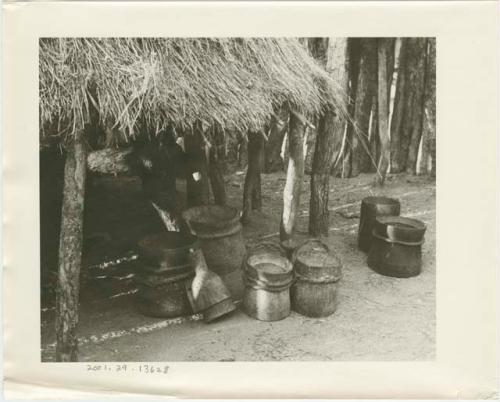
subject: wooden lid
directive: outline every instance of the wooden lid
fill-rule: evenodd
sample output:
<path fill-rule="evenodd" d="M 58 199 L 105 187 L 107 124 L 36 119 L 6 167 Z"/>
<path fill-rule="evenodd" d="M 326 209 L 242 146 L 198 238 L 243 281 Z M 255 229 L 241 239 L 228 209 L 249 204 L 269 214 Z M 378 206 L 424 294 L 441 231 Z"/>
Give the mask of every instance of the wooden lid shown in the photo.
<path fill-rule="evenodd" d="M 383 196 L 370 196 L 368 197 L 363 198 L 362 203 L 362 204 L 373 205 L 400 205 L 400 201 L 396 199 Z"/>
<path fill-rule="evenodd" d="M 216 236 L 220 231 L 231 233 L 239 229 L 240 225 L 240 215 L 238 209 L 230 206 L 210 205 L 205 206 L 199 206 L 190 208 L 182 212 L 182 216 L 188 225 L 192 233 L 200 237 L 209 237 Z"/>
<path fill-rule="evenodd" d="M 392 198 L 380 196 L 371 196 L 363 199 L 361 205 L 361 212 L 370 215 L 400 215 L 400 204 L 399 200 Z"/>
<path fill-rule="evenodd" d="M 341 277 L 341 261 L 324 243 L 319 240 L 309 240 L 297 248 L 294 254 L 294 268 L 298 279 L 310 280 L 317 282 L 337 282 Z"/>
<path fill-rule="evenodd" d="M 187 256 L 190 250 L 199 248 L 199 244 L 194 236 L 171 231 L 166 231 L 150 235 L 142 239 L 138 244 L 138 249 L 140 257 L 146 259 L 147 261 L 160 263 L 164 262 L 168 266 L 176 266 L 183 265 L 188 263 Z"/>

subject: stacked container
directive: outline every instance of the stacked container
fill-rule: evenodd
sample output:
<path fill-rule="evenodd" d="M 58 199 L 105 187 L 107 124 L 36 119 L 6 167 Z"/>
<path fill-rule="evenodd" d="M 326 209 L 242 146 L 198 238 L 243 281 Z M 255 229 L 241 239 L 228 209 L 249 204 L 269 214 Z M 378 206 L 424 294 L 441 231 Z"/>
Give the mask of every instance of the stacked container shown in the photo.
<path fill-rule="evenodd" d="M 219 276 L 209 270 L 202 252 L 197 241 L 194 237 L 184 235 L 178 232 L 163 232 L 145 238 L 139 244 L 139 269 L 135 276 L 139 289 L 137 297 L 140 311 L 144 314 L 152 316 L 173 318 L 190 314 L 194 312 L 202 314 L 205 322 L 210 322 L 234 310 L 235 306 L 226 287 Z"/>
<path fill-rule="evenodd" d="M 243 308 L 249 316 L 264 321 L 276 321 L 286 318 L 290 313 L 290 294 L 289 290 L 293 280 L 292 264 L 286 257 L 284 251 L 278 246 L 267 244 L 261 244 L 249 252 L 244 264 L 245 282 L 245 291 L 243 301 Z"/>
<path fill-rule="evenodd" d="M 191 314 L 193 310 L 188 299 L 186 289 L 186 282 L 190 283 L 195 275 L 195 271 L 190 258 L 190 251 L 199 247 L 195 237 L 182 235 L 177 232 L 163 232 L 145 238 L 139 242 L 139 260 L 137 265 L 141 267 L 134 277 L 139 289 L 137 296 L 140 311 L 146 315 L 171 318 Z"/>

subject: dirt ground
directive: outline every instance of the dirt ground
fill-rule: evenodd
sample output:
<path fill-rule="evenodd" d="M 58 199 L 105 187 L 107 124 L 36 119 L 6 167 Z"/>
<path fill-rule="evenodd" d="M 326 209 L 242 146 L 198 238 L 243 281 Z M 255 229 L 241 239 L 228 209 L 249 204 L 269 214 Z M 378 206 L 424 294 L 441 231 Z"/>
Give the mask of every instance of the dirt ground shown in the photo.
<path fill-rule="evenodd" d="M 134 245 L 143 235 L 162 229 L 156 216 L 141 200 L 136 179 L 102 178 L 95 180 L 87 205 L 85 233 L 86 237 L 82 283 L 79 333 L 80 361 L 329 361 L 333 360 L 354 361 L 359 360 L 386 361 L 433 360 L 435 355 L 435 250 L 435 183 L 430 177 L 390 176 L 384 188 L 372 187 L 373 175 L 361 175 L 354 179 L 331 179 L 330 200 L 330 234 L 327 243 L 341 258 L 343 265 L 343 278 L 340 283 L 338 309 L 332 316 L 320 319 L 308 318 L 293 312 L 283 321 L 267 323 L 252 319 L 240 310 L 212 324 L 205 324 L 198 315 L 176 319 L 157 319 L 141 315 L 135 307 L 131 263 L 96 267 L 100 263 L 133 254 Z M 420 219 L 428 225 L 423 250 L 423 271 L 419 276 L 407 279 L 383 277 L 366 266 L 366 255 L 356 248 L 360 200 L 367 195 L 389 195 L 400 199 L 402 207 L 401 215 Z M 282 193 L 285 181 L 284 172 L 262 176 L 263 211 L 253 215 L 251 223 L 244 227 L 244 237 L 248 246 L 263 239 L 276 241 L 282 204 Z M 53 299 L 46 290 L 42 299 L 42 361 L 53 361 L 55 348 Z M 230 205 L 241 207 L 244 174 L 237 172 L 226 177 Z M 297 231 L 306 235 L 308 222 L 309 180 L 306 176 Z"/>

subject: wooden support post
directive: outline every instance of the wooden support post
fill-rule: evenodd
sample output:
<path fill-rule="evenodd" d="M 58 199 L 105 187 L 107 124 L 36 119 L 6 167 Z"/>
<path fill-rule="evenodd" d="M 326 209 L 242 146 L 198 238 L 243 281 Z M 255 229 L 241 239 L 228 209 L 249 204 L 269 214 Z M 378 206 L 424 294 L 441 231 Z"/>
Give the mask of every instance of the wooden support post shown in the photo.
<path fill-rule="evenodd" d="M 222 164 L 215 150 L 210 150 L 209 173 L 211 186 L 215 204 L 224 206 L 226 205 L 227 199 L 225 187 L 224 178 L 222 171 Z"/>
<path fill-rule="evenodd" d="M 258 132 L 248 132 L 248 166 L 245 178 L 243 200 L 243 209 L 241 221 L 244 223 L 248 223 L 250 219 L 250 214 L 252 210 L 260 210 L 262 205 L 261 200 L 261 173 L 264 144 L 264 138 L 262 134 Z"/>
<path fill-rule="evenodd" d="M 227 199 L 223 173 L 224 169 L 225 152 L 224 145 L 224 133 L 218 127 L 212 129 L 212 141 L 213 145 L 210 149 L 209 154 L 209 167 L 208 165 L 210 182 L 214 199 L 215 205 L 226 205 Z"/>
<path fill-rule="evenodd" d="M 341 155 L 346 123 L 339 115 L 331 105 L 318 119 L 318 125 L 311 177 L 311 188 L 309 222 L 309 234 L 313 236 L 328 236 L 329 222 L 329 212 L 328 208 L 330 176 L 334 163 Z M 346 68 L 348 47 L 346 38 L 336 38 L 329 44 L 332 48 L 331 60 L 326 60 L 326 55 L 318 54 L 319 60 L 324 59 L 330 66 L 330 74 L 342 87 L 346 94 L 348 90 L 348 72 Z M 347 99 L 345 99 L 343 107 L 347 110 Z"/>
<path fill-rule="evenodd" d="M 187 172 L 187 202 L 189 207 L 209 204 L 209 193 L 210 189 L 209 184 L 208 165 L 202 133 L 202 128 L 197 124 L 192 132 L 186 132 L 184 143 L 185 143 Z"/>
<path fill-rule="evenodd" d="M 59 256 L 58 281 L 56 300 L 56 361 L 62 362 L 77 361 L 77 332 L 79 296 L 79 284 L 82 254 L 83 232 L 83 217 L 87 158 L 85 145 L 83 139 L 83 132 L 78 130 L 72 144 L 68 146 L 65 163 L 63 197 L 61 231 L 60 235 Z"/>
<path fill-rule="evenodd" d="M 282 241 L 291 238 L 295 227 L 300 201 L 301 187 L 304 171 L 304 149 L 303 144 L 306 126 L 306 122 L 295 113 L 291 113 L 289 125 L 289 156 L 286 180 L 283 196 L 283 209 L 280 227 L 280 238 Z"/>
<path fill-rule="evenodd" d="M 286 107 L 281 107 L 277 113 L 272 119 L 269 136 L 265 146 L 264 169 L 265 173 L 270 173 L 283 170 L 283 161 L 281 157 L 281 150 L 284 137 L 287 129 L 288 111 Z"/>

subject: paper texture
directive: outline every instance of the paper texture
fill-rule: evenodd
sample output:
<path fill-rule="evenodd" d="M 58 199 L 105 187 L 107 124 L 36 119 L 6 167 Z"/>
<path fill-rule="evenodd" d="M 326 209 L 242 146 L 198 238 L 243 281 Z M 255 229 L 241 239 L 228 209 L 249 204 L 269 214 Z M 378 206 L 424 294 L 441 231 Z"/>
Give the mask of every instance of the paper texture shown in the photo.
<path fill-rule="evenodd" d="M 492 1 L 433 2 L 371 2 L 218 2 L 112 2 L 7 2 L 3 4 L 3 37 L 4 265 L 3 309 L 5 394 L 7 398 L 64 398 L 122 396 L 160 396 L 194 398 L 298 398 L 497 399 L 498 263 L 498 16 L 497 3 Z M 109 363 L 110 370 L 92 371 L 87 363 L 42 363 L 40 359 L 39 194 L 38 65 L 38 45 L 40 37 L 129 37 L 133 36 L 184 37 L 208 36 L 379 37 L 427 36 L 437 39 L 437 167 L 436 359 L 428 362 L 308 362 L 154 363 L 162 373 L 145 374 L 134 364 L 135 371 L 118 371 L 119 363 Z"/>

